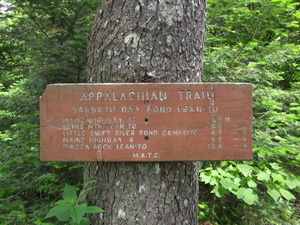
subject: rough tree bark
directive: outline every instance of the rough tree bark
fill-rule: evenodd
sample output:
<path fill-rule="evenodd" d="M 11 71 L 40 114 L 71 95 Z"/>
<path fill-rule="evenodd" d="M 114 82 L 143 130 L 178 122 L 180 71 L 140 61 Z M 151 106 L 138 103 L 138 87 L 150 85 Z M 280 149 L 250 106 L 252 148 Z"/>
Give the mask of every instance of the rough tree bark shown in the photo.
<path fill-rule="evenodd" d="M 187 1 L 173 0 L 114 0 L 102 0 L 98 7 L 87 51 L 88 63 L 88 78 L 90 83 L 139 82 L 200 82 L 202 74 L 205 25 L 206 13 L 205 0 L 191 0 Z M 107 211 L 102 214 L 95 214 L 90 217 L 92 224 L 111 224 L 115 225 L 122 224 L 139 224 L 143 225 L 160 224 L 167 225 L 176 224 L 197 224 L 198 204 L 198 168 L 196 162 L 150 163 L 96 163 L 85 164 L 85 179 L 94 178 L 98 181 L 98 188 L 93 190 L 88 197 L 89 204 L 98 205 Z"/>

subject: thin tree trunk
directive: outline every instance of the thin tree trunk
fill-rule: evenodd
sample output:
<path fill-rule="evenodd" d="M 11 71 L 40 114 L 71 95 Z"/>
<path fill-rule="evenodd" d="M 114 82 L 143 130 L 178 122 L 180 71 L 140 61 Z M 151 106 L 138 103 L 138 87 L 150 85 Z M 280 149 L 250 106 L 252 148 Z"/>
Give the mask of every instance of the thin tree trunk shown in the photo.
<path fill-rule="evenodd" d="M 146 1 L 140 0 L 108 1 L 102 0 L 97 10 L 88 48 L 88 78 L 90 83 L 139 82 L 200 82 L 202 76 L 204 35 L 205 31 L 205 1 L 186 1 L 172 0 L 168 1 L 152 0 Z M 88 200 L 90 205 L 98 205 L 107 211 L 102 214 L 91 215 L 92 224 L 111 224 L 115 225 L 122 224 L 150 224 L 197 224 L 198 204 L 198 167 L 196 162 L 140 163 L 133 162 L 123 163 L 114 163 L 102 162 L 100 163 L 86 163 L 85 170 L 85 179 L 94 178 L 98 180 L 99 187 L 91 192 Z"/>

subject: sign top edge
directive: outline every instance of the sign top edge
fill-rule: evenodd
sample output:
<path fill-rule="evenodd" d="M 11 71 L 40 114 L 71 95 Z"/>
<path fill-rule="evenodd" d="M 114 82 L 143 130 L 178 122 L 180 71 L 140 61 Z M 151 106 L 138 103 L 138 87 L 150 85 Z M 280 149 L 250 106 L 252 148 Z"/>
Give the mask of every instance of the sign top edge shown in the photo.
<path fill-rule="evenodd" d="M 75 85 L 79 86 L 88 85 L 92 86 L 95 85 L 172 85 L 194 85 L 203 84 L 214 85 L 212 84 L 221 85 L 252 85 L 251 83 L 235 82 L 202 82 L 200 83 L 59 83 L 49 84 L 46 86 L 70 86 Z"/>

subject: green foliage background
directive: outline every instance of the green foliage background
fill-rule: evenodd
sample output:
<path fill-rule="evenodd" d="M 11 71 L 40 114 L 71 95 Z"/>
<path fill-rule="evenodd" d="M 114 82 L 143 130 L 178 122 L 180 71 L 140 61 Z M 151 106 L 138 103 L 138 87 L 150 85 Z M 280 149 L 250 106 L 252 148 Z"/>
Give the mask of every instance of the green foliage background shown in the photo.
<path fill-rule="evenodd" d="M 208 19 L 205 55 L 204 77 L 205 81 L 221 82 L 245 82 L 253 84 L 253 142 L 254 160 L 249 162 L 206 162 L 201 164 L 200 172 L 200 181 L 205 184 L 202 188 L 199 206 L 201 210 L 199 217 L 201 221 L 209 221 L 215 224 L 299 224 L 300 212 L 299 198 L 300 182 L 299 176 L 300 170 L 300 131 L 299 127 L 300 67 L 299 23 L 300 19 L 299 1 L 287 0 L 257 0 L 241 1 L 219 0 L 208 0 Z"/>
<path fill-rule="evenodd" d="M 200 162 L 200 184 L 199 217 L 200 223 L 209 222 L 215 224 L 299 224 L 300 212 L 300 153 L 299 104 L 300 92 L 299 58 L 300 53 L 299 36 L 300 6 L 298 0 L 208 0 L 208 14 L 205 55 L 204 82 L 247 82 L 253 84 L 253 140 L 254 160 L 247 162 Z M 0 196 L 0 224 L 44 224 L 43 219 L 49 210 L 60 197 L 66 182 L 77 187 L 82 186 L 82 164 L 74 163 L 39 162 L 39 114 L 38 101 L 48 83 L 70 83 L 85 82 L 85 48 L 98 0 L 5 0 L 8 6 L 0 8 Z"/>
<path fill-rule="evenodd" d="M 43 93 L 46 85 L 52 83 L 74 83 L 86 81 L 84 70 L 85 64 L 85 52 L 87 40 L 98 1 L 84 0 L 72 0 L 68 1 L 54 0 L 7 0 L 8 6 L 1 8 L 0 41 L 0 224 L 43 224 L 42 220 L 49 210 L 60 197 L 62 190 L 66 183 L 78 187 L 82 186 L 83 175 L 82 170 L 83 164 L 74 163 L 42 162 L 39 159 L 39 98 Z"/>

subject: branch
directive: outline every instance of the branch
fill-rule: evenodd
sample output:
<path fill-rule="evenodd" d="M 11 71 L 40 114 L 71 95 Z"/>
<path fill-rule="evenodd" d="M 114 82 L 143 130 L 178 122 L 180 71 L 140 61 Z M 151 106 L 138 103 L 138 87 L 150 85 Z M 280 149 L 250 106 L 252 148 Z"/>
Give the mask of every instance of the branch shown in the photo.
<path fill-rule="evenodd" d="M 256 26 L 251 36 L 250 37 L 242 47 L 239 52 L 235 55 L 229 66 L 229 67 L 225 73 L 224 76 L 225 76 L 232 70 L 234 62 L 237 60 L 244 50 L 249 43 L 253 38 L 255 35 L 261 21 L 261 17 L 258 21 Z"/>
<path fill-rule="evenodd" d="M 50 38 L 46 32 L 45 32 L 34 18 L 23 6 L 20 2 L 21 1 L 17 0 L 16 1 L 20 6 L 20 7 L 29 17 L 34 23 L 41 32 L 49 39 L 50 39 Z"/>
<path fill-rule="evenodd" d="M 4 199 L 0 199 L 0 203 L 1 202 L 11 199 L 15 197 L 21 193 L 21 191 L 18 192 L 18 193 L 14 195 Z"/>
<path fill-rule="evenodd" d="M 6 65 L 3 67 L 7 68 L 20 67 L 29 67 L 34 65 L 32 64 L 17 64 L 13 65 Z"/>

